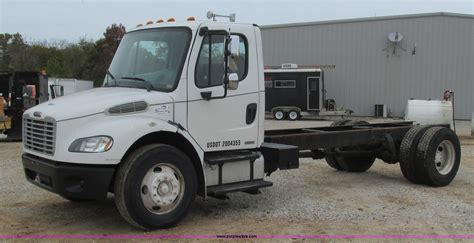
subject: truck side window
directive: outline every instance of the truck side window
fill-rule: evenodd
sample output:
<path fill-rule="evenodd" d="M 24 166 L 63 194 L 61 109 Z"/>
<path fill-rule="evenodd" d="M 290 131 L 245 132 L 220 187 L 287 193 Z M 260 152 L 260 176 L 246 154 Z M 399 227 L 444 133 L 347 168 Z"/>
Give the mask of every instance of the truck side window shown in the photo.
<path fill-rule="evenodd" d="M 224 63 L 224 51 L 225 35 L 207 35 L 203 41 L 196 65 L 195 78 L 196 87 L 202 88 L 218 86 L 223 84 L 225 70 Z M 247 44 L 246 39 L 240 36 L 240 41 L 239 56 L 233 58 L 235 60 L 236 66 L 232 72 L 236 72 L 238 74 L 239 80 L 243 80 L 247 72 L 248 63 L 247 58 Z"/>

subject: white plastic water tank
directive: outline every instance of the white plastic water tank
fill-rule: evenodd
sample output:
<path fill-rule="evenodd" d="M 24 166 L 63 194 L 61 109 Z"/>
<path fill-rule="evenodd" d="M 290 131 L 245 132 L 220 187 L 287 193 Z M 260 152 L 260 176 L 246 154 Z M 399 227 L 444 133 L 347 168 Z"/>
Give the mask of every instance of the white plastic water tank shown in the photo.
<path fill-rule="evenodd" d="M 452 130 L 454 129 L 453 118 L 453 107 L 451 101 L 439 100 L 412 100 L 408 100 L 408 101 L 405 113 L 405 120 L 413 121 L 417 124 L 422 125 L 434 125 L 449 124 Z"/>

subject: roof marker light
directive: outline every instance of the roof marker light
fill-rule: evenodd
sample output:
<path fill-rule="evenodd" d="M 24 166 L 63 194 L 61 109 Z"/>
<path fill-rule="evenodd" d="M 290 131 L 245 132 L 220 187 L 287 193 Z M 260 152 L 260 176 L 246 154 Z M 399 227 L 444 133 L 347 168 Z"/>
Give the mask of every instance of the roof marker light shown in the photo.
<path fill-rule="evenodd" d="M 169 18 L 168 17 L 167 22 L 175 22 L 175 19 L 171 17 L 172 18 Z"/>
<path fill-rule="evenodd" d="M 164 21 L 164 20 L 160 18 L 160 19 L 155 22 L 157 23 L 163 23 Z"/>
<path fill-rule="evenodd" d="M 146 22 L 146 25 L 149 25 L 154 23 L 154 22 L 150 20 L 151 21 Z"/>
<path fill-rule="evenodd" d="M 195 17 L 191 16 L 187 18 L 187 21 L 195 21 Z"/>
<path fill-rule="evenodd" d="M 136 27 L 136 28 L 141 27 L 144 25 L 142 24 L 138 24 Z"/>

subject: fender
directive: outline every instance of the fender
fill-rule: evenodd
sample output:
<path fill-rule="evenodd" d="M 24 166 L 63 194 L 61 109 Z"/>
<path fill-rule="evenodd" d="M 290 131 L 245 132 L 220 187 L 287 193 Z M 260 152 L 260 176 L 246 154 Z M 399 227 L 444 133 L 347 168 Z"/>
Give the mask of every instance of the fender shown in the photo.
<path fill-rule="evenodd" d="M 198 180 L 198 195 L 199 195 L 205 198 L 207 194 L 206 193 L 206 173 L 204 169 L 204 158 L 204 152 L 192 138 L 188 132 L 183 129 L 178 129 L 178 132 L 164 131 L 158 131 L 147 134 L 141 137 L 133 143 L 125 154 L 124 158 L 137 149 L 145 145 L 149 144 L 158 143 L 167 144 L 176 147 L 187 155 L 191 160 L 197 174 Z"/>
<path fill-rule="evenodd" d="M 163 119 L 144 113 L 145 114 L 124 115 L 119 118 L 116 116 L 111 116 L 100 114 L 79 119 L 63 121 L 57 123 L 57 134 L 63 135 L 57 137 L 55 155 L 48 159 L 71 163 L 112 165 L 117 164 L 121 161 L 126 152 L 137 140 L 146 135 L 152 133 L 162 131 L 175 133 L 178 132 L 178 128 L 169 123 L 168 120 Z M 98 136 L 105 135 L 113 138 L 113 146 L 109 151 L 102 153 L 85 153 L 69 152 L 68 149 L 71 143 L 77 139 L 87 137 Z M 101 122 L 97 122 L 100 118 Z"/>

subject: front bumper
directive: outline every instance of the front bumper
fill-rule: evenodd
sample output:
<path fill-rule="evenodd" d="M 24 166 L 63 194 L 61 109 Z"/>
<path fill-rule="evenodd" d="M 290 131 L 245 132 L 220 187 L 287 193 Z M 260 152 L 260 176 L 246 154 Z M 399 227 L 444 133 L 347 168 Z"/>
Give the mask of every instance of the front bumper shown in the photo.
<path fill-rule="evenodd" d="M 63 163 L 49 160 L 29 154 L 22 154 L 22 160 L 27 180 L 33 184 L 67 198 L 76 199 L 96 199 L 100 200 L 105 199 L 110 188 L 115 169 L 115 166 L 103 165 L 82 165 Z"/>

